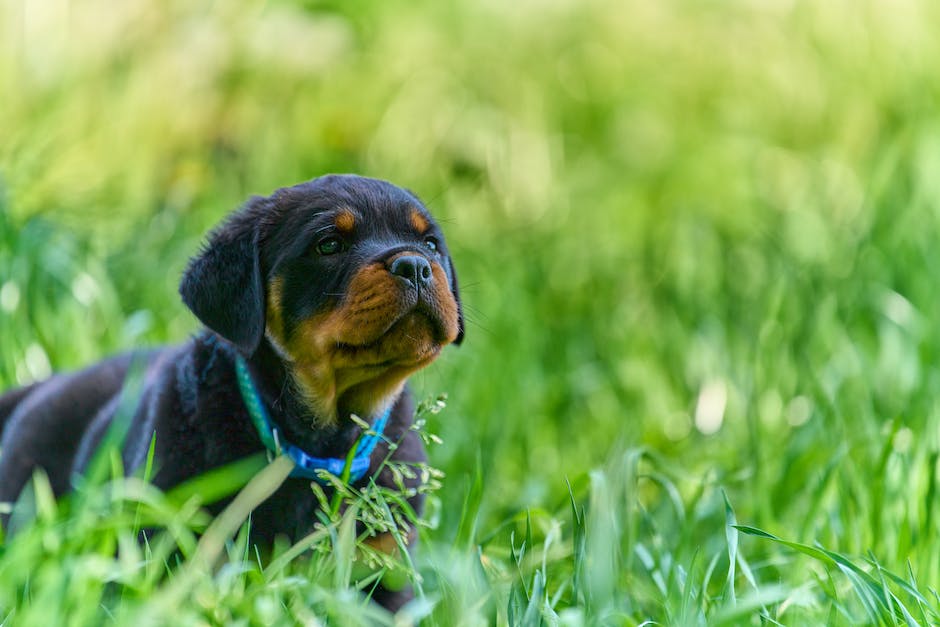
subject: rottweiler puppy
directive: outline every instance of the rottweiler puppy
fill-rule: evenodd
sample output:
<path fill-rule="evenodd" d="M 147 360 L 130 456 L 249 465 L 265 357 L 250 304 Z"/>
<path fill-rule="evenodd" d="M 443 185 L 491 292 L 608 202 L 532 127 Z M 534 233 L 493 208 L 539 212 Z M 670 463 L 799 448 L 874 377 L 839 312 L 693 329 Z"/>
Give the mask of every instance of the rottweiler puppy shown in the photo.
<path fill-rule="evenodd" d="M 121 452 L 127 473 L 144 464 L 152 440 L 155 444 L 155 484 L 165 490 L 206 471 L 274 447 L 289 454 L 297 466 L 291 477 L 252 514 L 252 538 L 268 544 L 279 534 L 296 540 L 311 529 L 318 505 L 310 487 L 320 468 L 341 474 L 351 447 L 357 446 L 350 480 L 361 485 L 374 477 L 379 484 L 394 486 L 389 469 L 376 473 L 389 453 L 389 442 L 398 443 L 389 457 L 396 462 L 419 463 L 427 459 L 420 438 L 411 429 L 415 404 L 405 385 L 408 376 L 434 361 L 446 345 L 463 341 L 464 325 L 456 277 L 442 232 L 418 197 L 388 182 L 351 175 L 328 175 L 251 200 L 214 229 L 202 251 L 190 261 L 180 284 L 181 299 L 207 328 L 182 345 L 116 357 L 76 373 L 59 375 L 0 397 L 0 502 L 14 502 L 37 466 L 46 472 L 56 495 L 66 492 L 87 466 L 116 415 L 125 378 L 133 361 L 144 364 L 142 391 Z M 377 599 L 392 610 L 407 600 L 409 592 L 377 591 Z M 364 437 L 352 414 L 370 423 L 383 437 Z M 424 500 L 419 493 L 411 498 L 411 506 L 420 514 Z"/>

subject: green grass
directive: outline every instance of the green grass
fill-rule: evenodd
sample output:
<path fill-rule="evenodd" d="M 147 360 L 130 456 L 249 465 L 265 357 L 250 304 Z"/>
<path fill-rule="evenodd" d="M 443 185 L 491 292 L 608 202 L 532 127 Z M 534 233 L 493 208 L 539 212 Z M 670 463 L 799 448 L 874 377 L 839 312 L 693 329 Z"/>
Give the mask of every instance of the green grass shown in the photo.
<path fill-rule="evenodd" d="M 179 341 L 197 328 L 175 293 L 180 272 L 207 229 L 246 198 L 328 172 L 351 171 L 386 178 L 416 191 L 442 220 L 456 260 L 469 324 L 466 342 L 412 380 L 420 398 L 448 393 L 447 409 L 427 416 L 433 466 L 442 470 L 413 565 L 371 564 L 417 583 L 421 593 L 409 619 L 434 624 L 934 624 L 939 622 L 940 332 L 940 9 L 928 0 L 874 1 L 455 2 L 114 2 L 62 0 L 0 4 L 0 384 L 15 385 L 132 347 Z M 68 504 L 52 504 L 40 480 L 33 492 L 37 520 L 0 549 L 0 619 L 11 624 L 362 624 L 393 621 L 362 600 L 375 579 L 361 565 L 349 520 L 357 512 L 378 524 L 394 493 L 347 494 L 349 517 L 326 516 L 318 535 L 259 557 L 244 542 L 242 508 L 215 527 L 199 509 L 198 493 L 236 489 L 250 475 L 261 493 L 277 484 L 277 469 L 239 467 L 181 495 L 161 495 L 137 479 L 92 482 Z M 135 529 L 145 521 L 168 529 L 139 547 Z"/>

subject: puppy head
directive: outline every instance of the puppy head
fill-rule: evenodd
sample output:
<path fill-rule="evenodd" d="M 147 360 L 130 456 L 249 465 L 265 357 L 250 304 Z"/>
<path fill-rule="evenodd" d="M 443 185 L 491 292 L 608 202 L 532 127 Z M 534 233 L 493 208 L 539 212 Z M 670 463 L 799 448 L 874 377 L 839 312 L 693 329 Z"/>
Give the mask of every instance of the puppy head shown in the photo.
<path fill-rule="evenodd" d="M 254 353 L 262 341 L 268 341 L 284 362 L 298 393 L 318 421 L 332 422 L 344 411 L 366 416 L 376 413 L 399 393 L 408 375 L 432 362 L 446 344 L 462 342 L 463 322 L 456 277 L 442 233 L 422 203 L 412 194 L 387 182 L 350 175 L 333 175 L 279 190 L 269 197 L 253 199 L 213 231 L 203 252 L 191 261 L 179 288 L 184 302 L 205 325 L 237 346 L 247 357 Z"/>

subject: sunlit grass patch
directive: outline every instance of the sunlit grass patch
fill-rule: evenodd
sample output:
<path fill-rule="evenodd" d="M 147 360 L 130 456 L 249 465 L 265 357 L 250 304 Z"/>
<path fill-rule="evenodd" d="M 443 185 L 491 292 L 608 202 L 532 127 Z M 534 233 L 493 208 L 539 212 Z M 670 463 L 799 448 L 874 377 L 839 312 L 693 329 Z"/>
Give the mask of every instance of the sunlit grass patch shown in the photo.
<path fill-rule="evenodd" d="M 369 599 L 379 582 L 392 591 L 412 585 L 421 600 L 404 609 L 401 616 L 416 619 L 430 610 L 409 550 L 410 539 L 432 523 L 417 516 L 407 501 L 420 491 L 434 504 L 442 474 L 426 464 L 408 465 L 385 459 L 375 472 L 391 471 L 393 488 L 371 482 L 355 489 L 342 478 L 323 472 L 331 497 L 320 483 L 310 482 L 311 497 L 318 500 L 321 507 L 306 536 L 291 543 L 280 537 L 274 547 L 250 544 L 251 512 L 277 490 L 293 470 L 293 462 L 283 455 L 270 460 L 264 452 L 207 472 L 164 493 L 147 482 L 154 469 L 153 442 L 145 464 L 132 476 L 125 476 L 119 451 L 140 395 L 142 371 L 131 364 L 115 417 L 85 473 L 73 480 L 74 490 L 57 500 L 44 473 L 39 469 L 16 502 L 5 506 L 10 518 L 0 549 L 0 615 L 20 624 L 98 624 L 106 619 L 121 624 L 191 624 L 248 620 L 263 624 L 342 617 L 345 624 L 392 623 L 392 617 Z M 440 440 L 426 431 L 426 416 L 439 413 L 445 405 L 443 396 L 419 403 L 412 429 L 429 444 Z M 215 518 L 203 508 L 232 496 Z M 389 440 L 389 457 L 398 444 Z"/>
<path fill-rule="evenodd" d="M 327 498 L 319 484 L 310 485 L 321 501 L 319 521 L 308 536 L 259 551 L 247 542 L 251 509 L 278 487 L 292 469 L 286 457 L 269 464 L 263 456 L 236 463 L 164 494 L 137 476 L 85 482 L 76 493 L 57 503 L 40 472 L 16 509 L 27 509 L 0 550 L 0 609 L 13 624 L 54 623 L 181 624 L 339 620 L 342 624 L 399 624 L 416 620 L 448 626 L 458 617 L 468 624 L 641 624 L 648 620 L 668 624 L 738 625 L 744 623 L 800 624 L 824 619 L 829 624 L 931 624 L 940 618 L 940 601 L 932 587 L 919 582 L 913 563 L 902 575 L 884 567 L 873 553 L 857 556 L 780 538 L 739 521 L 717 475 L 691 478 L 671 461 L 639 448 L 618 454 L 567 489 L 553 507 L 526 510 L 489 527 L 479 516 L 485 488 L 479 475 L 466 489 L 458 534 L 449 545 L 423 530 L 419 553 L 408 555 L 404 529 L 427 529 L 429 522 L 416 519 L 400 493 L 373 485 L 352 491 L 337 482 L 339 501 Z M 367 600 L 379 578 L 391 585 L 414 585 L 417 598 L 394 618 Z M 214 520 L 201 509 L 206 500 L 237 492 L 233 502 Z M 377 533 L 391 533 L 400 550 L 397 555 L 372 549 L 367 539 Z M 426 490 L 437 491 L 436 471 L 427 468 Z"/>
<path fill-rule="evenodd" d="M 368 599 L 380 579 L 392 588 L 421 583 L 406 549 L 409 531 L 424 524 L 410 509 L 402 492 L 371 484 L 359 490 L 343 489 L 332 505 L 317 483 L 310 488 L 320 496 L 322 511 L 319 522 L 311 521 L 311 533 L 294 544 L 277 543 L 273 548 L 249 545 L 250 511 L 277 489 L 293 469 L 291 461 L 281 456 L 269 464 L 260 455 L 195 479 L 165 495 L 138 476 L 83 482 L 76 491 L 57 502 L 43 473 L 38 473 L 14 507 L 14 523 L 0 553 L 0 612 L 16 624 L 95 624 L 112 621 L 122 624 L 173 624 L 226 623 L 243 619 L 263 624 L 341 617 L 345 624 L 392 623 L 390 615 Z M 201 509 L 210 498 L 238 493 L 215 519 Z M 373 548 L 368 540 L 377 534 L 389 534 L 400 551 L 387 553 Z M 420 603 L 406 609 L 412 616 L 424 612 Z M 429 478 L 419 489 L 435 489 Z"/>

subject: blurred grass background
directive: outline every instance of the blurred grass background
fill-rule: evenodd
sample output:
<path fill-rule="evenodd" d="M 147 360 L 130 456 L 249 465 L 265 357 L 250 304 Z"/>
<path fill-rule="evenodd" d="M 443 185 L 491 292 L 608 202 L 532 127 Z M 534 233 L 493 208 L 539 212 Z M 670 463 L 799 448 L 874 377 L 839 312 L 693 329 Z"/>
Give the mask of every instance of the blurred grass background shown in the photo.
<path fill-rule="evenodd" d="M 445 443 L 432 451 L 432 462 L 446 472 L 440 523 L 428 543 L 453 543 L 478 471 L 483 487 L 472 525 L 484 566 L 509 557 L 509 534 L 529 513 L 542 539 L 559 523 L 567 546 L 553 558 L 578 560 L 566 482 L 591 511 L 619 512 L 605 529 L 614 548 L 609 595 L 595 587 L 593 599 L 629 625 L 651 616 L 678 624 L 673 584 L 713 556 L 729 569 L 724 488 L 738 520 L 791 540 L 871 559 L 909 578 L 931 603 L 940 580 L 936 486 L 940 428 L 940 298 L 940 7 L 926 0 L 860 1 L 741 0 L 446 2 L 106 2 L 102 0 L 11 1 L 0 4 L 0 380 L 13 386 L 132 347 L 179 341 L 197 328 L 175 293 L 180 272 L 207 229 L 246 198 L 330 172 L 354 172 L 391 180 L 418 193 L 442 221 L 456 261 L 469 325 L 465 344 L 413 379 L 420 396 L 449 393 L 449 407 L 431 422 Z M 788 593 L 754 610 L 764 616 L 855 619 L 871 615 L 850 605 L 822 567 L 768 542 L 742 539 L 758 581 L 785 585 Z M 715 592 L 706 576 L 698 604 L 706 616 Z M 447 584 L 426 574 L 448 600 Z"/>

